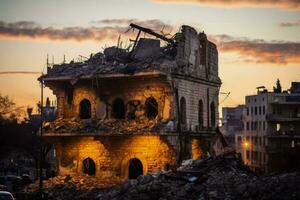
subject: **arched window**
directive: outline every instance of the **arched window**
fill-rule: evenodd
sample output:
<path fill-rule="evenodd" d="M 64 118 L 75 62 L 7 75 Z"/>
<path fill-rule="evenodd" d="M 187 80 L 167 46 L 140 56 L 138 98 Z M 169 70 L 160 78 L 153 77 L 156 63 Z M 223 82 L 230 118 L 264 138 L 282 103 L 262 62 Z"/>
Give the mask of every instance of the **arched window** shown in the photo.
<path fill-rule="evenodd" d="M 210 114 L 211 120 L 211 127 L 215 127 L 216 123 L 216 114 L 215 105 L 213 101 L 210 106 L 211 116 Z"/>
<path fill-rule="evenodd" d="M 186 123 L 186 101 L 184 97 L 181 97 L 180 102 L 180 117 L 181 123 L 185 125 Z"/>
<path fill-rule="evenodd" d="M 83 173 L 90 175 L 95 175 L 96 171 L 96 166 L 94 161 L 90 158 L 85 158 L 87 159 L 83 160 Z"/>
<path fill-rule="evenodd" d="M 125 106 L 123 100 L 119 98 L 118 98 L 114 100 L 113 105 L 113 117 L 117 119 L 124 119 L 125 117 Z"/>
<path fill-rule="evenodd" d="M 146 99 L 145 106 L 145 112 L 146 116 L 150 119 L 154 119 L 158 114 L 158 104 L 156 100 L 154 99 L 156 98 L 150 97 Z"/>
<path fill-rule="evenodd" d="M 198 107 L 198 123 L 200 128 L 204 126 L 203 117 L 203 101 L 201 100 L 199 100 Z"/>
<path fill-rule="evenodd" d="M 91 104 L 89 100 L 85 99 L 83 99 L 80 103 L 80 118 L 83 119 L 87 119 L 91 118 Z"/>

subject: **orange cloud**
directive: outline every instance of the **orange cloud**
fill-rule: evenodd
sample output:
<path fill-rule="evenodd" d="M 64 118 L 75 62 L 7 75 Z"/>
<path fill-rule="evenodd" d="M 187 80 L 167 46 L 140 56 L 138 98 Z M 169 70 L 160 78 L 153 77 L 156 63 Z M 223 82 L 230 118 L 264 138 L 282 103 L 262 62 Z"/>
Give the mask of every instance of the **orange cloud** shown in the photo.
<path fill-rule="evenodd" d="M 128 37 L 133 35 L 133 32 L 130 31 L 126 33 L 129 28 L 129 23 L 138 23 L 139 25 L 146 26 L 155 30 L 170 29 L 173 27 L 159 20 L 147 20 L 125 19 L 104 19 L 106 20 L 92 21 L 93 24 L 101 25 L 102 26 L 80 27 L 66 27 L 62 28 L 48 27 L 43 27 L 36 23 L 31 21 L 22 21 L 11 23 L 0 21 L 0 38 L 21 38 L 40 39 L 45 38 L 51 40 L 73 40 L 78 41 L 91 40 L 102 41 L 113 40 L 117 38 L 121 34 Z"/>
<path fill-rule="evenodd" d="M 252 7 L 255 8 L 275 8 L 285 10 L 292 10 L 299 11 L 300 9 L 300 1 L 298 0 L 152 0 L 153 2 L 162 3 L 168 3 L 189 4 L 193 4 L 206 6 L 215 7 L 236 8 Z"/>
<path fill-rule="evenodd" d="M 23 21 L 12 23 L 7 23 L 0 20 L 0 37 L 7 37 L 15 39 L 18 38 L 23 38 L 40 39 L 45 38 L 51 40 L 73 40 L 77 41 L 92 40 L 104 42 L 105 41 L 116 40 L 119 35 L 121 35 L 126 38 L 131 37 L 135 37 L 136 33 L 128 31 L 128 24 L 132 23 L 136 23 L 143 26 L 149 27 L 154 30 L 159 31 L 164 30 L 163 32 L 171 31 L 174 27 L 159 20 L 148 20 L 126 19 L 103 19 L 105 20 L 93 21 L 94 26 L 86 28 L 84 27 L 67 27 L 59 29 L 52 27 L 48 27 L 44 28 L 34 22 Z M 221 53 L 237 53 L 240 57 L 235 61 L 242 62 L 269 63 L 279 64 L 300 63 L 300 42 L 276 41 L 254 40 L 246 38 L 237 38 L 226 35 L 215 35 L 210 37 L 210 39 L 217 44 Z"/>
<path fill-rule="evenodd" d="M 109 25 L 113 25 L 129 27 L 127 26 L 131 23 L 133 23 L 138 24 L 138 25 L 146 27 L 156 31 L 169 31 L 171 32 L 174 28 L 175 27 L 162 21 L 157 19 L 144 20 L 134 19 L 102 19 L 104 20 L 92 21 L 93 24 L 103 25 L 101 24 Z"/>
<path fill-rule="evenodd" d="M 261 63 L 285 64 L 292 63 L 300 63 L 300 42 L 277 41 L 273 41 L 269 42 L 264 40 L 251 40 L 247 38 L 236 38 L 226 35 L 216 35 L 214 36 L 210 36 L 210 39 L 216 43 L 219 50 L 223 53 L 236 53 L 241 56 L 237 61 Z"/>
<path fill-rule="evenodd" d="M 0 70 L 0 75 L 4 75 L 17 74 L 29 74 L 30 75 L 35 74 L 33 75 L 37 74 L 41 75 L 42 73 L 41 72 L 29 71 L 3 71 L 1 72 Z"/>

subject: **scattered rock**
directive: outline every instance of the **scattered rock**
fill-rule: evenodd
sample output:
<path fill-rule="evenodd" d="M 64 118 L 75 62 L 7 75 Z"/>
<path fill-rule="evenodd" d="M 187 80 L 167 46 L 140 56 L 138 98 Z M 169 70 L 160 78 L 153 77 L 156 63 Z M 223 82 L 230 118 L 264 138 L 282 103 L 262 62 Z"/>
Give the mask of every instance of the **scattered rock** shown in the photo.
<path fill-rule="evenodd" d="M 44 181 L 45 190 L 48 195 L 48 199 L 81 200 L 149 200 L 155 199 L 164 200 L 178 200 L 195 199 L 199 200 L 216 199 L 225 199 L 230 200 L 249 199 L 300 199 L 300 172 L 294 172 L 284 173 L 268 176 L 264 176 L 258 175 L 248 169 L 234 153 L 227 154 L 195 161 L 190 160 L 186 162 L 174 172 L 173 171 L 161 172 L 140 176 L 136 179 L 121 182 L 121 180 L 114 179 L 100 180 L 94 177 L 86 176 L 81 177 L 61 176 Z M 25 191 L 28 194 L 38 192 L 38 182 L 29 186 Z"/>

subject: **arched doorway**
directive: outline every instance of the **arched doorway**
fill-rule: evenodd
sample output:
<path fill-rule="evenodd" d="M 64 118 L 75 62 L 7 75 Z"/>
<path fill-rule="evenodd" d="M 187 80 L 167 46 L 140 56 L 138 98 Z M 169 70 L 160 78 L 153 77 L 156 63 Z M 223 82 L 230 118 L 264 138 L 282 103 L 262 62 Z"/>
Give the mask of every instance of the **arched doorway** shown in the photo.
<path fill-rule="evenodd" d="M 83 173 L 90 175 L 95 175 L 96 171 L 96 167 L 95 163 L 92 159 L 88 157 L 88 159 L 87 157 L 84 161 L 83 159 Z"/>
<path fill-rule="evenodd" d="M 123 100 L 119 98 L 118 98 L 114 100 L 113 105 L 113 117 L 117 119 L 124 119 L 125 117 L 125 106 Z"/>
<path fill-rule="evenodd" d="M 87 119 L 91 118 L 91 104 L 89 100 L 85 99 L 83 99 L 80 103 L 80 118 L 83 119 Z"/>
<path fill-rule="evenodd" d="M 150 119 L 154 119 L 158 114 L 158 104 L 156 100 L 154 99 L 156 98 L 150 97 L 146 99 L 145 106 L 145 112 L 146 116 Z"/>
<path fill-rule="evenodd" d="M 140 160 L 136 158 L 133 158 L 129 160 L 128 174 L 128 178 L 131 179 L 136 179 L 138 176 L 143 175 L 143 166 L 141 161 Z"/>

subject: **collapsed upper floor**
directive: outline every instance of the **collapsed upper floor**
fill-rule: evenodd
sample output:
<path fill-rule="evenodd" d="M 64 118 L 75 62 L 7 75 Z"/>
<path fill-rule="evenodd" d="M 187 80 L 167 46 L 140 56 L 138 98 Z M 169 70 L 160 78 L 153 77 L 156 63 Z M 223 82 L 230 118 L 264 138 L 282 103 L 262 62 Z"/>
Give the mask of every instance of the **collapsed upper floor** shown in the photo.
<path fill-rule="evenodd" d="M 149 29 L 134 24 L 130 24 L 131 28 L 139 31 L 136 38 L 129 47 L 123 48 L 116 46 L 105 48 L 103 52 L 99 52 L 90 56 L 87 60 L 80 62 L 71 61 L 70 63 L 55 64 L 51 67 L 47 67 L 47 73 L 41 78 L 46 81 L 61 80 L 68 80 L 75 82 L 80 79 L 98 77 L 109 76 L 113 74 L 118 74 L 122 75 L 127 74 L 132 75 L 137 73 L 158 71 L 165 74 L 177 74 L 192 77 L 218 84 L 222 84 L 218 74 L 218 51 L 216 45 L 212 42 L 208 40 L 206 34 L 203 32 L 198 33 L 194 28 L 185 25 L 181 27 L 181 30 L 172 37 L 168 38 Z M 150 36 L 141 38 L 141 31 L 146 36 Z"/>
<path fill-rule="evenodd" d="M 39 79 L 54 92 L 57 98 L 58 119 L 53 123 L 48 123 L 46 129 L 50 132 L 69 134 L 80 133 L 105 133 L 109 134 L 140 133 L 161 133 L 167 131 L 178 131 L 179 127 L 184 131 L 214 130 L 218 124 L 218 96 L 221 83 L 218 73 L 218 54 L 216 46 L 206 38 L 204 33 L 198 33 L 191 27 L 183 26 L 180 32 L 170 39 L 160 35 L 148 29 L 134 25 L 139 30 L 154 35 L 160 39 L 146 38 L 137 38 L 131 50 L 114 47 L 106 48 L 103 52 L 92 55 L 90 59 L 79 63 L 72 62 L 68 64 L 55 65 L 48 69 L 48 73 Z M 160 46 L 161 41 L 167 42 L 165 46 Z"/>

